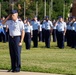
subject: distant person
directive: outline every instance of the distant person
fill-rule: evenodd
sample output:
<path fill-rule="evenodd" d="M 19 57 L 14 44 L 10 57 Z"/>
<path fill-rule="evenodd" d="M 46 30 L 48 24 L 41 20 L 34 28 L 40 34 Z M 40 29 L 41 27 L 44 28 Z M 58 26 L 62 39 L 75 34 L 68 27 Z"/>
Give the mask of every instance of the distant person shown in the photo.
<path fill-rule="evenodd" d="M 44 25 L 45 23 L 45 46 L 46 48 L 50 48 L 51 35 L 52 34 L 53 26 L 52 22 L 50 21 L 48 16 L 46 16 L 46 19 Z"/>
<path fill-rule="evenodd" d="M 64 40 L 66 39 L 64 39 L 66 32 L 66 24 L 63 20 L 62 16 L 60 16 L 58 17 L 57 28 L 57 43 L 59 48 L 63 49 L 64 47 Z"/>
<path fill-rule="evenodd" d="M 33 35 L 32 32 L 32 28 L 29 21 L 27 21 L 25 27 L 25 35 L 24 40 L 26 47 L 27 50 L 30 50 L 31 44 L 31 39 Z"/>
<path fill-rule="evenodd" d="M 68 20 L 67 25 L 66 36 L 67 42 L 67 46 L 71 47 L 72 43 L 71 45 L 71 35 L 72 37 L 71 32 L 71 27 L 72 21 L 72 17 L 69 17 Z"/>
<path fill-rule="evenodd" d="M 56 27 L 57 25 L 55 19 L 53 22 L 53 33 L 52 31 L 53 38 L 53 42 L 56 42 L 57 38 L 56 35 Z"/>
<path fill-rule="evenodd" d="M 71 47 L 74 48 L 76 47 L 75 43 L 76 43 L 75 39 L 76 41 L 76 33 L 75 35 L 76 31 L 76 17 L 74 16 L 72 16 L 71 19 L 72 19 L 71 22 L 70 27 L 71 25 L 71 30 L 70 34 L 72 34 L 70 36 L 71 40 L 70 38 Z"/>
<path fill-rule="evenodd" d="M 38 36 L 39 26 L 40 24 L 37 18 L 37 16 L 35 16 L 32 22 L 31 23 L 31 24 L 33 28 L 33 44 L 34 46 L 33 47 L 37 48 L 38 46 Z"/>
<path fill-rule="evenodd" d="M 42 24 L 40 24 L 39 27 L 39 42 L 42 42 Z"/>
<path fill-rule="evenodd" d="M 41 24 L 42 24 L 42 42 L 45 42 L 45 20 L 43 20 Z"/>
<path fill-rule="evenodd" d="M 0 42 L 5 42 L 5 34 L 2 22 L 2 20 L 0 20 Z"/>

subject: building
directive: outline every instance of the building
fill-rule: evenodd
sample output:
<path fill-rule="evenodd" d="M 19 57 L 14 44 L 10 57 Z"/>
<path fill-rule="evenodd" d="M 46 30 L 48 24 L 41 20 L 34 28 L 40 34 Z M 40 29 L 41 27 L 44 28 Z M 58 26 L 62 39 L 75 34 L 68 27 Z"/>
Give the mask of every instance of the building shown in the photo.
<path fill-rule="evenodd" d="M 73 0 L 72 12 L 72 16 L 76 16 L 76 0 Z"/>

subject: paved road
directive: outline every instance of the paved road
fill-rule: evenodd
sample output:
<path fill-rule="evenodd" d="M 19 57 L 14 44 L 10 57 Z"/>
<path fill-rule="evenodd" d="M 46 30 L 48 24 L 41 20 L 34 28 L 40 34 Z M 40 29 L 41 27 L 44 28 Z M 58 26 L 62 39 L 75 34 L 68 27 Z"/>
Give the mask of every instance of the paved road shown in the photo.
<path fill-rule="evenodd" d="M 63 75 L 61 74 L 55 74 L 43 73 L 31 72 L 24 72 L 22 71 L 18 73 L 7 72 L 7 70 L 0 70 L 0 75 Z"/>

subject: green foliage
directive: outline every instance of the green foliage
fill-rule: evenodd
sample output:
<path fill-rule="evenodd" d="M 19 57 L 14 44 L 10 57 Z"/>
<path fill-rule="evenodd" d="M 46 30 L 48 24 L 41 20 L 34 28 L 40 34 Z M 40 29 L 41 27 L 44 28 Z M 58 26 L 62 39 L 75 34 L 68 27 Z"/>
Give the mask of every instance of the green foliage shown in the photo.
<path fill-rule="evenodd" d="M 25 3 L 26 14 L 26 17 L 31 18 L 33 18 L 36 14 L 36 1 L 38 1 L 38 15 L 39 19 L 43 19 L 44 17 L 44 0 L 24 0 L 19 0 L 19 2 L 15 2 L 14 9 L 17 9 L 19 13 L 19 17 L 20 15 L 23 19 L 24 15 L 24 1 L 25 1 L 26 5 Z M 57 19 L 57 17 L 61 15 L 62 17 L 63 15 L 63 7 L 65 3 L 65 18 L 67 18 L 67 16 L 70 10 L 70 4 L 71 4 L 73 0 L 53 0 L 53 8 L 52 15 L 52 19 L 55 19 L 53 18 Z M 2 0 L 0 0 L 2 3 L 1 2 L 2 6 L 2 16 L 6 16 L 10 13 L 8 12 L 11 12 L 12 7 L 11 4 L 10 4 L 6 2 L 2 2 Z M 46 15 L 49 15 L 49 4 L 51 0 L 46 0 L 46 3 L 47 7 L 46 5 L 47 8 Z M 18 3 L 19 5 L 20 3 L 21 9 L 18 8 Z"/>

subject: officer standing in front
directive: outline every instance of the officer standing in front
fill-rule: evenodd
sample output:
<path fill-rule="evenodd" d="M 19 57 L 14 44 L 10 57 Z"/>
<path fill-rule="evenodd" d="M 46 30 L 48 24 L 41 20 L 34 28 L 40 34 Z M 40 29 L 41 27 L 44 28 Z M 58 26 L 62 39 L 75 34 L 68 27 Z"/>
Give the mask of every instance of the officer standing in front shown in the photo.
<path fill-rule="evenodd" d="M 20 72 L 21 64 L 21 54 L 20 56 L 21 52 L 21 48 L 24 37 L 24 25 L 22 21 L 18 20 L 18 14 L 17 10 L 12 10 L 11 16 L 10 14 L 2 23 L 5 24 L 5 22 L 7 26 L 8 24 L 9 32 L 9 47 L 11 62 L 11 70 L 8 71 L 10 72 Z M 11 17 L 13 19 L 9 20 L 7 20 Z"/>
<path fill-rule="evenodd" d="M 64 49 L 64 38 L 66 31 L 66 24 L 63 20 L 62 16 L 59 16 L 58 19 L 59 21 L 57 23 L 57 43 L 58 45 L 57 46 L 62 49 L 63 47 Z"/>
<path fill-rule="evenodd" d="M 46 16 L 45 27 L 45 46 L 46 48 L 50 48 L 50 46 L 51 34 L 53 29 L 53 25 L 51 21 L 50 21 L 48 16 Z"/>

